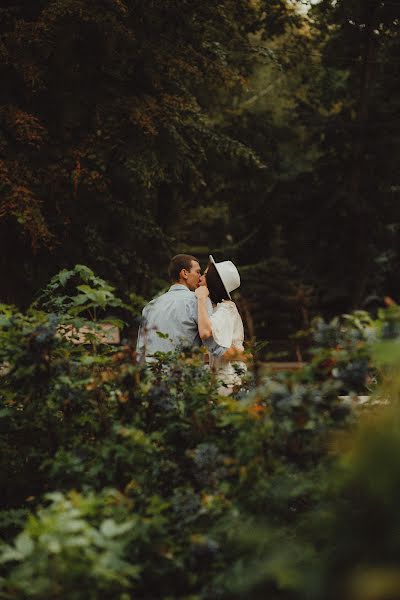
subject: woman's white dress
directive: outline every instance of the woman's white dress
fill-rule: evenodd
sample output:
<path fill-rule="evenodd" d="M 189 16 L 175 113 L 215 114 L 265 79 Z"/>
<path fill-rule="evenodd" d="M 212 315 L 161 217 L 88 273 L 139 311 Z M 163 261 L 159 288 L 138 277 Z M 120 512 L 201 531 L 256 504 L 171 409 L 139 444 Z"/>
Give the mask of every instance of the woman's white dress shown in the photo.
<path fill-rule="evenodd" d="M 215 341 L 220 345 L 227 348 L 234 347 L 239 351 L 243 351 L 244 333 L 243 323 L 237 308 L 233 301 L 224 300 L 215 307 L 213 313 L 210 317 L 212 329 L 212 334 Z M 230 394 L 235 386 L 241 385 L 242 381 L 238 370 L 245 373 L 246 367 L 242 361 L 224 361 L 222 357 L 214 357 L 211 353 L 209 358 L 211 369 L 216 373 L 217 379 L 221 381 L 224 385 L 219 388 L 219 392 L 224 395 Z"/>

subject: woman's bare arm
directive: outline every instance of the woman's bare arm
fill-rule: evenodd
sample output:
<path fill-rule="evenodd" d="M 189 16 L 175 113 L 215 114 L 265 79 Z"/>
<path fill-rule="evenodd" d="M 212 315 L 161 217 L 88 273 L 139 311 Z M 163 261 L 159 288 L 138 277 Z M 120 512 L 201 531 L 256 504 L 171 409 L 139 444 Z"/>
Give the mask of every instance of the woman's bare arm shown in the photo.
<path fill-rule="evenodd" d="M 212 329 L 211 322 L 208 315 L 207 308 L 207 299 L 209 295 L 208 287 L 202 285 L 194 291 L 198 300 L 198 326 L 200 338 L 204 341 L 212 336 Z"/>

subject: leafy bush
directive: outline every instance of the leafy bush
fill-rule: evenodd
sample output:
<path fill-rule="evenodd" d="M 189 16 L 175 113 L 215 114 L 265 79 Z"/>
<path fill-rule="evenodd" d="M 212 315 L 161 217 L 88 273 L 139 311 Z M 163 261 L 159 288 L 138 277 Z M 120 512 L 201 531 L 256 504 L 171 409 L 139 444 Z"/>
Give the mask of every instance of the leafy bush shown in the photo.
<path fill-rule="evenodd" d="M 132 517 L 128 518 L 121 501 L 118 494 L 109 492 L 97 497 L 91 495 L 84 497 L 72 492 L 67 498 L 57 491 L 47 496 L 51 503 L 48 508 L 39 510 L 37 514 L 30 516 L 25 528 L 16 538 L 12 545 L 3 545 L 0 562 L 3 566 L 11 563 L 15 565 L 4 589 L 5 593 L 22 597 L 43 598 L 60 597 L 77 598 L 96 598 L 100 592 L 110 598 L 134 585 L 140 573 L 140 567 L 127 560 L 127 547 L 134 537 L 140 538 L 146 525 L 143 521 L 140 528 Z M 116 509 L 112 508 L 110 517 L 110 506 L 117 506 L 120 512 L 125 513 L 125 521 L 115 522 Z M 135 530 L 135 536 L 127 535 Z"/>
<path fill-rule="evenodd" d="M 345 536 L 346 519 L 340 522 L 342 485 L 332 446 L 333 433 L 355 427 L 352 407 L 338 397 L 344 391 L 361 391 L 366 373 L 359 363 L 371 369 L 371 355 L 385 374 L 390 368 L 376 360 L 376 348 L 386 329 L 385 318 L 394 319 L 393 308 L 381 314 L 377 323 L 360 313 L 327 323 L 315 322 L 313 358 L 303 371 L 269 376 L 258 388 L 250 388 L 235 397 L 219 397 L 218 383 L 204 366 L 203 350 L 163 354 L 148 368 L 136 362 L 135 352 L 129 345 L 113 346 L 96 343 L 77 344 L 60 332 L 63 325 L 97 327 L 76 313 L 76 280 L 70 295 L 52 306 L 52 314 L 32 307 L 25 314 L 3 305 L 0 320 L 0 402 L 2 499 L 0 521 L 4 541 L 0 555 L 2 596 L 16 598 L 181 598 L 303 598 L 316 589 L 326 591 L 334 559 L 329 555 L 335 528 L 330 529 L 332 517 Z M 104 316 L 102 299 L 90 299 Z M 59 278 L 56 293 L 68 291 Z M 110 308 L 120 308 L 116 298 Z M 351 515 L 351 496 L 346 507 Z"/>

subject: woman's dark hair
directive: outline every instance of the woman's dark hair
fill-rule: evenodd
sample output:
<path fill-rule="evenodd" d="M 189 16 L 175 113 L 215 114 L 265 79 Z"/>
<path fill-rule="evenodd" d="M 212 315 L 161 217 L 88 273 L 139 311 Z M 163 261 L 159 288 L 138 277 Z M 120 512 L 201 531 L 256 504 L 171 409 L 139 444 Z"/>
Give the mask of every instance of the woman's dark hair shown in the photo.
<path fill-rule="evenodd" d="M 192 266 L 192 261 L 199 262 L 197 258 L 191 255 L 185 254 L 180 254 L 173 257 L 170 262 L 168 270 L 169 277 L 172 282 L 175 282 L 179 280 L 179 275 L 182 269 L 190 271 Z"/>
<path fill-rule="evenodd" d="M 229 300 L 229 296 L 215 267 L 213 263 L 209 264 L 206 276 L 207 288 L 208 286 L 211 301 L 215 304 L 217 304 L 223 300 Z"/>

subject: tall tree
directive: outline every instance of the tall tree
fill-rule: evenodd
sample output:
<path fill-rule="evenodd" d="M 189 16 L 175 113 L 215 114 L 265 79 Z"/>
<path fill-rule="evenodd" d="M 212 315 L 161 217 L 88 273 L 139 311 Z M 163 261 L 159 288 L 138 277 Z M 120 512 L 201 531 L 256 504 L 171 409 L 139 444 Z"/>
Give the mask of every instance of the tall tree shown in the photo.
<path fill-rule="evenodd" d="M 249 67 L 250 56 L 246 53 L 248 32 L 256 28 L 258 9 L 245 0 L 225 0 L 216 6 L 196 0 L 153 2 L 134 0 L 42 0 L 32 3 L 21 0 L 5 0 L 0 9 L 0 73 L 2 84 L 0 95 L 0 271 L 2 299 L 16 301 L 26 298 L 57 268 L 79 262 L 86 262 L 106 277 L 125 287 L 149 292 L 149 271 L 157 272 L 168 251 L 180 212 L 185 209 L 185 199 L 205 185 L 205 173 L 214 166 L 206 161 L 210 152 L 227 160 L 238 151 L 251 160 L 251 152 L 239 143 L 217 133 L 205 118 L 221 88 L 228 90 L 240 86 Z"/>
<path fill-rule="evenodd" d="M 350 297 L 352 306 L 359 306 L 368 294 L 378 289 L 382 281 L 380 266 L 385 264 L 397 245 L 392 233 L 400 223 L 398 204 L 400 190 L 396 184 L 399 164 L 397 158 L 400 145 L 400 123 L 399 119 L 400 97 L 398 87 L 395 83 L 399 76 L 400 63 L 397 58 L 400 48 L 400 37 L 398 33 L 399 15 L 396 3 L 377 0 L 359 0 L 330 2 L 324 0 L 312 9 L 311 16 L 322 45 L 322 64 L 324 71 L 319 96 L 329 113 L 325 125 L 325 146 L 330 153 L 325 152 L 325 164 L 322 173 L 329 169 L 338 176 L 330 194 L 333 204 L 339 214 L 337 222 L 340 242 L 345 244 L 348 260 L 343 262 L 346 285 L 351 287 Z M 342 85 L 332 85 L 332 79 L 337 81 L 342 72 Z"/>
<path fill-rule="evenodd" d="M 274 231 L 277 226 L 285 243 L 286 257 L 297 272 L 297 279 L 314 288 L 314 310 L 332 314 L 367 305 L 368 299 L 390 293 L 400 296 L 400 279 L 395 266 L 398 260 L 398 231 L 400 222 L 398 174 L 400 98 L 397 82 L 400 64 L 397 58 L 399 47 L 398 18 L 394 4 L 385 2 L 333 2 L 326 0 L 316 5 L 303 18 L 293 13 L 288 3 L 278 2 L 279 16 L 270 15 L 265 4 L 264 65 L 258 65 L 251 80 L 252 89 L 247 96 L 238 99 L 236 111 L 226 112 L 224 121 L 227 132 L 252 145 L 267 165 L 267 169 L 247 184 L 247 197 L 232 232 L 242 262 L 248 264 L 274 257 Z M 288 269 L 288 275 L 294 283 L 293 270 Z M 274 23 L 280 23 L 280 28 L 272 29 Z"/>

